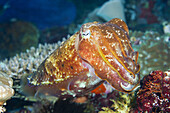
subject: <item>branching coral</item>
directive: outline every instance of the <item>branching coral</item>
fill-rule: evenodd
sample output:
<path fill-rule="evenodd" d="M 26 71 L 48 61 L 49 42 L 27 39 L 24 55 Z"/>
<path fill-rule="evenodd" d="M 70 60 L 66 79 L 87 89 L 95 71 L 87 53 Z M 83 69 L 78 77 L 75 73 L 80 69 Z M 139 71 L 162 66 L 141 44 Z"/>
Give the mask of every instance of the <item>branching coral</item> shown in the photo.
<path fill-rule="evenodd" d="M 2 72 L 0 72 L 0 112 L 4 112 L 5 110 L 6 109 L 2 107 L 3 105 L 6 101 L 7 100 L 11 98 L 14 94 L 14 90 L 12 88 L 13 84 L 13 80 L 4 73 Z"/>
<path fill-rule="evenodd" d="M 163 73 L 165 72 L 159 71 L 153 71 L 148 75 L 144 77 L 142 82 L 141 87 L 138 92 L 137 95 L 138 110 L 144 112 L 170 112 L 170 71 Z"/>
<path fill-rule="evenodd" d="M 1 71 L 7 74 L 8 75 L 18 79 L 20 79 L 22 75 L 31 73 L 31 72 L 35 71 L 41 62 L 55 49 L 62 43 L 60 42 L 59 42 L 55 44 L 44 44 L 46 45 L 39 44 L 39 45 L 37 49 L 33 47 L 32 47 L 24 53 L 20 53 L 18 56 L 18 54 L 12 58 L 11 57 L 8 61 L 7 59 L 3 61 L 0 62 L 0 71 Z M 64 38 L 63 40 L 65 40 Z"/>

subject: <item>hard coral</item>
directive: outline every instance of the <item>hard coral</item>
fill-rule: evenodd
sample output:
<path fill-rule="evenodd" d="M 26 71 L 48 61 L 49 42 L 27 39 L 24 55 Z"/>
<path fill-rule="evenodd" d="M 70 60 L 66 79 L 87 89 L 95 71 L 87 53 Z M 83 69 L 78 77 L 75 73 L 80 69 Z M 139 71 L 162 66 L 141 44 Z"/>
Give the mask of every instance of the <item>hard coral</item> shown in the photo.
<path fill-rule="evenodd" d="M 8 60 L 6 59 L 2 61 L 0 61 L 0 71 L 1 71 L 17 79 L 19 79 L 25 74 L 29 74 L 36 70 L 41 62 L 52 52 L 53 52 L 55 48 L 56 49 L 61 42 L 54 44 L 43 44 L 45 45 L 40 44 L 39 43 L 38 48 L 31 47 L 29 50 L 25 50 L 27 51 L 19 54 L 19 55 L 17 54 L 16 56 L 12 57 Z"/>
<path fill-rule="evenodd" d="M 148 75 L 144 77 L 141 83 L 141 89 L 138 91 L 137 96 L 138 96 L 137 99 L 138 107 L 139 111 L 148 112 L 170 112 L 170 71 L 163 73 L 165 72 L 159 71 L 153 71 Z"/>

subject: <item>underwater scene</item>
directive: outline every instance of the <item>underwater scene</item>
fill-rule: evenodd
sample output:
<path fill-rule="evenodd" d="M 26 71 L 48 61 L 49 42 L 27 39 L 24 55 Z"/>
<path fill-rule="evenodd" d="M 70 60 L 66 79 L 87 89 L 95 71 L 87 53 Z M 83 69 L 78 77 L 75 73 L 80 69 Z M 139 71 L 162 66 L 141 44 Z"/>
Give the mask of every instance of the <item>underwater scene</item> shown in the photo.
<path fill-rule="evenodd" d="M 0 113 L 170 113 L 170 0 L 0 0 L 0 91 Z"/>

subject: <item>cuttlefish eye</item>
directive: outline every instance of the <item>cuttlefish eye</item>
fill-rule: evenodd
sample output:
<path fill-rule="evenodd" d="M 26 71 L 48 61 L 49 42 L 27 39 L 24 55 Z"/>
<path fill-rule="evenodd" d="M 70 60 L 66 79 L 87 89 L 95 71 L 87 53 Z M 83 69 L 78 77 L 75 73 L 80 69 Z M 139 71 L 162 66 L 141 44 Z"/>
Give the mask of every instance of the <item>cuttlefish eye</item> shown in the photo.
<path fill-rule="evenodd" d="M 75 40 L 75 47 L 77 51 L 78 49 L 79 44 L 82 40 L 83 39 L 89 39 L 91 35 L 91 33 L 89 29 L 84 29 L 82 27 L 79 33 L 79 34 Z"/>
<path fill-rule="evenodd" d="M 87 31 L 82 32 L 84 31 L 81 32 L 81 37 L 87 39 L 88 37 L 89 39 L 91 34 L 90 30 L 85 30 Z"/>

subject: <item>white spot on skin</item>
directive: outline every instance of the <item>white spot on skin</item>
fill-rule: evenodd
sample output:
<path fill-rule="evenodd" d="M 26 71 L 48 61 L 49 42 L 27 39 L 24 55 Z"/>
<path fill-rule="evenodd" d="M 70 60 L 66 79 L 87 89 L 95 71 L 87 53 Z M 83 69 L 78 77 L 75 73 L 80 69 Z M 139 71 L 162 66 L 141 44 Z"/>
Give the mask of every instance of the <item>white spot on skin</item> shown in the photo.
<path fill-rule="evenodd" d="M 113 43 L 112 46 L 113 47 L 117 44 Z"/>
<path fill-rule="evenodd" d="M 112 59 L 108 59 L 109 62 L 115 61 Z"/>
<path fill-rule="evenodd" d="M 80 82 L 79 85 L 80 88 L 85 88 L 86 86 L 86 82 Z"/>
<path fill-rule="evenodd" d="M 108 51 L 106 50 L 108 49 L 104 46 L 102 46 L 102 50 Z"/>

